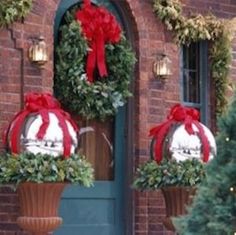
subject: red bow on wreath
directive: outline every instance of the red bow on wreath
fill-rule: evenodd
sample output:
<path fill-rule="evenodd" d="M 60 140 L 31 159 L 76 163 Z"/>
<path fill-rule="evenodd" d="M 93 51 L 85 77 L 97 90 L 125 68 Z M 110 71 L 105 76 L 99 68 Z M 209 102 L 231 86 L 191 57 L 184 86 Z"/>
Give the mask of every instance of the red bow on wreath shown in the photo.
<path fill-rule="evenodd" d="M 76 11 L 76 18 L 81 24 L 82 30 L 84 35 L 87 39 L 89 43 L 89 46 L 91 49 L 88 54 L 86 66 L 86 70 L 88 81 L 93 82 L 94 80 L 94 71 L 97 66 L 100 77 L 103 77 L 108 75 L 105 59 L 105 43 L 119 43 L 121 36 L 121 29 L 118 23 L 113 15 L 104 8 L 92 6 L 90 0 L 84 0 L 84 4 L 81 10 Z"/>
<path fill-rule="evenodd" d="M 150 130 L 150 136 L 153 136 L 156 140 L 154 148 L 155 150 L 155 160 L 159 163 L 161 162 L 162 158 L 162 148 L 164 141 L 165 138 L 168 132 L 172 125 L 180 123 L 183 123 L 188 134 L 191 135 L 195 134 L 194 130 L 193 129 L 193 123 L 197 128 L 199 133 L 199 137 L 202 143 L 203 149 L 203 161 L 208 163 L 210 150 L 209 142 L 207 136 L 206 136 L 202 125 L 200 124 L 199 119 L 199 113 L 196 109 L 188 108 L 184 107 L 179 104 L 177 104 L 171 109 L 170 113 L 167 118 L 168 120 L 161 124 L 155 127 Z"/>
<path fill-rule="evenodd" d="M 78 131 L 78 127 L 71 119 L 69 114 L 65 112 L 60 108 L 60 103 L 50 94 L 46 94 L 30 93 L 25 96 L 25 108 L 14 117 L 12 122 L 11 122 L 7 132 L 10 130 L 12 134 L 11 135 L 10 143 L 12 153 L 18 154 L 19 152 L 18 144 L 19 136 L 22 127 L 26 118 L 30 113 L 37 114 L 41 115 L 42 119 L 42 123 L 37 134 L 37 139 L 42 140 L 46 133 L 47 129 L 49 125 L 49 112 L 54 113 L 58 119 L 60 128 L 61 127 L 63 135 L 64 156 L 67 157 L 70 155 L 70 151 L 72 142 L 71 138 L 66 122 L 67 119 L 76 131 Z M 6 138 L 7 138 L 8 133 L 6 133 L 5 139 L 5 143 L 7 142 Z"/>

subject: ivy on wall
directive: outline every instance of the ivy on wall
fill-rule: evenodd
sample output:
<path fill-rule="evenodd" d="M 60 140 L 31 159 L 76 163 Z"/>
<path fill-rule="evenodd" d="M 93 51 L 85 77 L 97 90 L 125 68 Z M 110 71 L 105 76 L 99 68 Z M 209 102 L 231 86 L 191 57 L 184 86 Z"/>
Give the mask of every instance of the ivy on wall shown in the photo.
<path fill-rule="evenodd" d="M 210 50 L 211 70 L 212 76 L 215 84 L 216 94 L 216 113 L 219 115 L 224 112 L 227 102 L 226 95 L 225 97 L 226 90 L 229 84 L 228 75 L 232 57 L 232 52 L 231 41 L 233 37 L 234 28 L 236 23 L 236 19 L 228 20 L 219 19 L 212 15 L 204 16 L 200 14 L 188 18 L 183 15 L 183 8 L 182 3 L 178 0 L 153 0 L 154 2 L 153 7 L 156 14 L 167 27 L 167 29 L 173 31 L 175 42 L 179 45 L 188 45 L 192 42 L 196 42 L 202 40 L 207 40 L 213 42 Z"/>
<path fill-rule="evenodd" d="M 0 3 L 0 27 L 4 27 L 7 26 L 12 23 L 23 18 L 28 14 L 32 7 L 32 0 L 1 0 Z"/>

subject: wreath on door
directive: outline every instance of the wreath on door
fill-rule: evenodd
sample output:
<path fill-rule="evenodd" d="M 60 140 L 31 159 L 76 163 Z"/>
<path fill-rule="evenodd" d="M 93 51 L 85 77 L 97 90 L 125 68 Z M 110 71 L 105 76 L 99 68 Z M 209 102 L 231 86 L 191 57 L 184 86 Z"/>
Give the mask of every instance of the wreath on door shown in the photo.
<path fill-rule="evenodd" d="M 135 61 L 135 56 L 127 40 L 121 30 L 120 26 L 113 15 L 104 8 L 92 5 L 90 1 L 86 0 L 81 8 L 74 8 L 67 12 L 59 31 L 59 43 L 56 49 L 56 56 L 54 90 L 56 96 L 67 110 L 86 119 L 98 119 L 102 120 L 117 113 L 119 107 L 123 106 L 130 95 L 129 86 L 131 79 L 131 75 Z"/>

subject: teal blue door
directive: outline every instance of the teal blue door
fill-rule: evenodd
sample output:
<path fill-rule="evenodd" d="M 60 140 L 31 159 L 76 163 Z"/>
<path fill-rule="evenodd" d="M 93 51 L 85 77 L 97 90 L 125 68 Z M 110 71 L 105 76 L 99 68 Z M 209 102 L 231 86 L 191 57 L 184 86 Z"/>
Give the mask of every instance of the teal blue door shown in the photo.
<path fill-rule="evenodd" d="M 63 195 L 60 208 L 60 216 L 63 217 L 63 225 L 54 233 L 57 235 L 124 235 L 124 221 L 123 183 L 124 170 L 123 163 L 125 151 L 125 132 L 124 128 L 125 118 L 125 108 L 122 108 L 115 118 L 110 120 L 105 123 L 99 123 L 95 121 L 87 122 L 81 122 L 81 126 L 85 134 L 81 134 L 82 138 L 81 144 L 84 148 L 84 152 L 95 168 L 95 182 L 94 187 L 88 189 L 80 186 L 68 186 Z M 59 26 L 65 12 L 74 5 L 81 2 L 77 0 L 61 0 L 56 17 L 55 26 L 55 37 L 56 41 Z M 115 7 L 109 0 L 91 1 L 96 4 L 103 5 L 113 12 L 121 23 L 121 20 Z"/>

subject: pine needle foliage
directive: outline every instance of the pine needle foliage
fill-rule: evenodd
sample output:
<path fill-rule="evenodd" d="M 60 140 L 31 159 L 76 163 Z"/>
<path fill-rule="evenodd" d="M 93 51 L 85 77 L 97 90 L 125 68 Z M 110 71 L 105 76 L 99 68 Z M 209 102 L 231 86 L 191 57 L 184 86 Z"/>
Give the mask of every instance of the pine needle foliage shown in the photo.
<path fill-rule="evenodd" d="M 219 119 L 219 133 L 217 139 L 217 148 L 218 153 L 217 155 L 208 166 L 206 170 L 206 179 L 200 187 L 188 214 L 181 218 L 175 220 L 178 232 L 181 235 L 198 235 L 202 234 L 217 235 L 233 235 L 236 230 L 236 124 L 236 93 L 227 113 Z"/>

